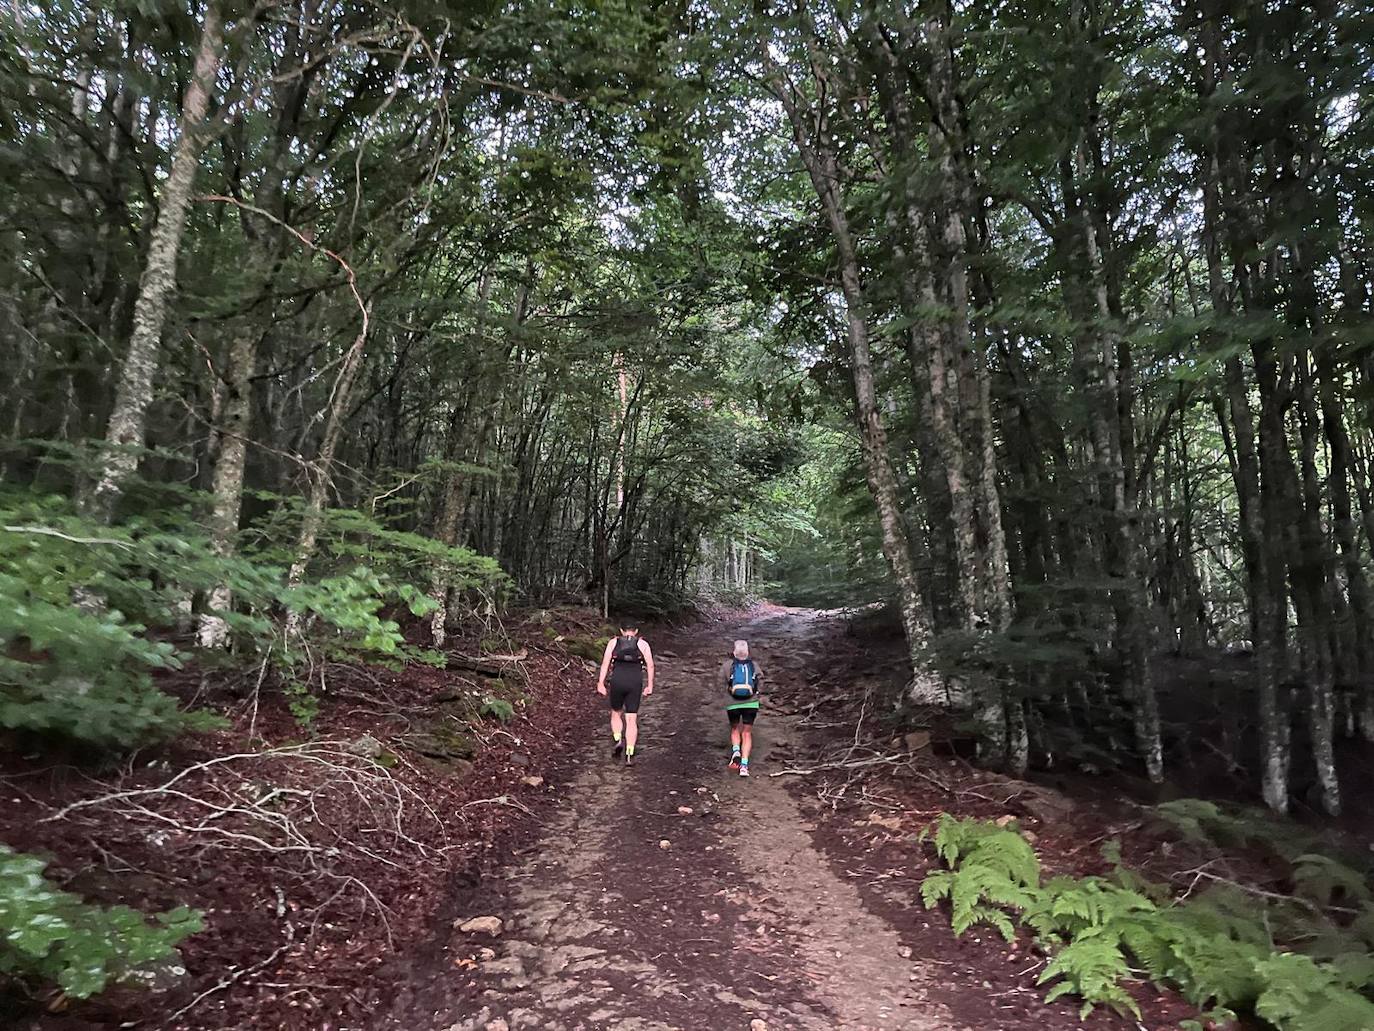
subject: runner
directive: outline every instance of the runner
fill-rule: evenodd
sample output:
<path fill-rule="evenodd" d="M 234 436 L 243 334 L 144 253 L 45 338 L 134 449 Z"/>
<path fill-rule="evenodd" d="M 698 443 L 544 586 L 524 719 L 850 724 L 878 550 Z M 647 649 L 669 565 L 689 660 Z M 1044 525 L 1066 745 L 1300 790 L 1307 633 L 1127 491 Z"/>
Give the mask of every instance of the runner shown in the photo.
<path fill-rule="evenodd" d="M 626 766 L 633 765 L 638 734 L 637 715 L 642 697 L 653 694 L 655 675 L 654 661 L 650 647 L 639 635 L 638 626 L 621 626 L 620 635 L 608 642 L 602 661 L 597 688 L 598 693 L 608 698 L 610 710 L 610 723 L 613 740 L 612 759 L 618 759 L 623 753 Z"/>
<path fill-rule="evenodd" d="M 728 692 L 726 710 L 730 725 L 732 753 L 729 765 L 732 770 L 738 768 L 740 777 L 748 777 L 752 740 L 752 730 L 759 708 L 759 683 L 762 677 L 761 669 L 750 656 L 747 641 L 737 639 L 734 643 L 732 657 L 723 664 L 721 674 Z"/>

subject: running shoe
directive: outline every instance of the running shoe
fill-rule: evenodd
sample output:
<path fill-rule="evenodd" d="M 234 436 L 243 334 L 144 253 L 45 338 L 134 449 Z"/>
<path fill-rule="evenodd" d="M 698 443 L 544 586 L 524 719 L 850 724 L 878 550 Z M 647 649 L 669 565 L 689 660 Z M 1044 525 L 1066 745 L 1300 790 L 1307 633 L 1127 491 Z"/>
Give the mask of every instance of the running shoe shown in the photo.
<path fill-rule="evenodd" d="M 742 763 L 739 768 L 739 775 L 742 777 L 749 777 L 750 775 L 748 763 Z"/>
<path fill-rule="evenodd" d="M 630 767 L 635 765 L 635 757 L 628 753 L 626 753 L 624 762 L 626 767 Z"/>
<path fill-rule="evenodd" d="M 612 760 L 620 758 L 624 750 L 624 741 L 615 741 L 611 753 Z"/>
<path fill-rule="evenodd" d="M 737 752 L 732 753 L 732 754 L 728 764 L 730 769 L 739 769 L 741 765 L 741 754 Z"/>

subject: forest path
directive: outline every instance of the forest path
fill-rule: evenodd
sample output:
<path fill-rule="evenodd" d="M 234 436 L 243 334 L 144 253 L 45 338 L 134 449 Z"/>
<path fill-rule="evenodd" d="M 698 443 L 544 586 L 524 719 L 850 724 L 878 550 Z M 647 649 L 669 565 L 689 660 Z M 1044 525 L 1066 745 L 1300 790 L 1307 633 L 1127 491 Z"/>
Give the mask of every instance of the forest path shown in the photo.
<path fill-rule="evenodd" d="M 642 752 L 632 770 L 611 761 L 605 731 L 586 747 L 561 809 L 523 859 L 480 885 L 462 917 L 498 916 L 505 924 L 499 937 L 453 931 L 442 972 L 399 991 L 393 1011 L 377 1026 L 444 1031 L 514 1028 L 663 1030 L 674 1029 L 785 1029 L 958 1029 L 966 1026 L 926 997 L 933 971 L 903 957 L 896 930 L 865 908 L 858 892 L 813 845 L 810 824 L 780 778 L 768 777 L 796 748 L 795 718 L 763 708 L 756 735 L 754 776 L 746 780 L 729 770 L 722 692 L 714 687 L 715 672 L 733 636 L 749 638 L 774 687 L 801 684 L 808 654 L 823 646 L 823 624 L 812 612 L 785 610 L 733 627 L 654 638 L 659 674 L 657 689 L 641 710 Z"/>

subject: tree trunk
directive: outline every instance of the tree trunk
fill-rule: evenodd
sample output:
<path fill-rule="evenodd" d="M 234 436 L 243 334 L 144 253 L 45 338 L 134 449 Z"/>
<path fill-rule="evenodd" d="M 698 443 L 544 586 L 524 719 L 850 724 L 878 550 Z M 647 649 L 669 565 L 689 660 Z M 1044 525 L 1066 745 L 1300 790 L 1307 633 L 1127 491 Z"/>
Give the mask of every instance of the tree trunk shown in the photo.
<path fill-rule="evenodd" d="M 160 362 L 161 341 L 170 299 L 175 289 L 179 251 L 200 154 L 204 145 L 204 124 L 221 58 L 223 28 L 221 7 L 212 2 L 206 10 L 190 83 L 184 96 L 178 139 L 167 179 L 159 196 L 159 206 L 135 306 L 133 332 L 117 386 L 115 403 L 107 428 L 102 466 L 82 506 L 93 518 L 108 522 L 130 476 L 135 472 L 146 437 L 146 414 Z"/>
<path fill-rule="evenodd" d="M 1090 340 L 1076 334 L 1076 360 L 1086 399 L 1102 509 L 1108 523 L 1104 534 L 1109 570 L 1121 584 L 1113 591 L 1118 641 L 1127 695 L 1132 704 L 1136 745 L 1144 761 L 1148 779 L 1155 784 L 1163 781 L 1163 756 L 1157 696 L 1152 682 L 1146 614 L 1148 602 L 1138 538 L 1138 512 L 1127 483 L 1119 426 L 1112 426 L 1119 411 L 1114 361 L 1119 351 L 1119 336 L 1109 302 L 1104 266 L 1089 205 L 1085 198 L 1078 214 L 1087 282 L 1091 295 L 1095 327 Z M 1081 176 L 1087 167 L 1084 141 L 1076 149 L 1076 169 Z"/>
<path fill-rule="evenodd" d="M 858 258 L 840 190 L 840 176 L 836 156 L 826 136 L 822 115 L 813 131 L 788 81 L 773 67 L 769 84 L 788 115 L 796 145 L 822 207 L 837 249 L 856 404 L 856 418 L 860 434 L 868 484 L 878 510 L 883 552 L 897 582 L 900 612 L 913 669 L 912 698 L 919 703 L 945 705 L 949 703 L 948 687 L 928 670 L 929 620 L 916 578 L 909 537 L 901 513 L 897 483 L 878 403 L 865 311 L 866 307 Z"/>
<path fill-rule="evenodd" d="M 234 554 L 239 524 L 251 409 L 251 382 L 255 364 L 257 337 L 246 327 L 235 337 L 231 346 L 225 378 L 225 394 L 219 427 L 219 448 L 214 467 L 210 524 L 212 554 L 226 560 Z M 231 588 L 222 582 L 212 588 L 206 600 L 206 611 L 199 617 L 198 642 L 204 648 L 222 648 L 228 645 L 229 629 L 222 613 L 228 612 L 232 603 Z"/>

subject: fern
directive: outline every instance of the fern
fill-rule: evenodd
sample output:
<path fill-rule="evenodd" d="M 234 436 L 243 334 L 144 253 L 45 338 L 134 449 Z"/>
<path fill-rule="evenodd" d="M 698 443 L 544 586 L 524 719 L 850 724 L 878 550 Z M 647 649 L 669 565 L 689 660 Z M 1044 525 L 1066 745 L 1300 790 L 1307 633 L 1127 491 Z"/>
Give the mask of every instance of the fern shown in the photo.
<path fill-rule="evenodd" d="M 978 922 L 994 926 L 1010 941 L 1019 922 L 1053 958 L 1039 978 L 1050 1001 L 1071 995 L 1082 998 L 1082 1017 L 1101 1006 L 1139 1017 L 1137 1004 L 1122 984 L 1136 969 L 1158 985 L 1171 985 L 1206 1012 L 1203 1019 L 1225 1021 L 1238 1012 L 1253 1012 L 1280 1031 L 1369 1031 L 1374 1028 L 1374 1004 L 1358 992 L 1374 983 L 1374 960 L 1367 948 L 1374 935 L 1374 902 L 1362 877 L 1350 868 L 1317 853 L 1298 857 L 1294 878 L 1313 899 L 1327 905 L 1334 896 L 1362 901 L 1361 911 L 1347 927 L 1338 926 L 1319 912 L 1290 901 L 1260 901 L 1236 887 L 1220 884 L 1181 903 L 1168 904 L 1168 891 L 1118 867 L 1116 878 L 1058 876 L 1040 884 L 1040 863 L 1024 839 L 1002 827 L 943 815 L 934 834 L 936 848 L 948 868 L 929 873 L 920 890 L 927 909 L 949 900 L 954 933 L 960 934 Z M 1174 816 L 1186 823 L 1230 819 L 1209 803 L 1177 805 Z M 1274 933 L 1286 940 L 1307 942 L 1310 955 L 1276 951 Z M 1203 1021 L 1191 1021 L 1184 1027 L 1201 1028 Z"/>
<path fill-rule="evenodd" d="M 953 869 L 963 864 L 985 866 L 1000 871 L 1009 881 L 1022 886 L 1035 886 L 1039 885 L 1040 863 L 1034 851 L 1021 835 L 993 824 L 972 820 L 959 820 L 946 813 L 941 816 L 935 838 L 937 853 Z"/>
<path fill-rule="evenodd" d="M 1231 885 L 1219 883 L 1191 897 L 1186 905 L 1173 909 L 1173 918 L 1202 936 L 1233 939 L 1253 944 L 1269 950 L 1273 944 L 1271 934 L 1266 926 L 1267 912 L 1257 907 L 1254 897 Z"/>
<path fill-rule="evenodd" d="M 1041 940 L 1069 940 L 1093 928 L 1114 924 L 1128 913 L 1139 911 L 1153 911 L 1156 905 L 1142 894 L 1093 877 L 1078 880 L 1067 877 L 1057 877 L 1046 883 L 1023 913 L 1023 922 L 1032 928 Z"/>
<path fill-rule="evenodd" d="M 1374 985 L 1374 956 L 1367 952 L 1342 952 L 1328 958 L 1328 967 L 1338 983 L 1353 990 L 1364 990 Z"/>
<path fill-rule="evenodd" d="M 1286 1031 L 1367 1031 L 1374 1026 L 1374 1003 L 1338 983 L 1332 971 L 1301 955 L 1282 953 L 1256 963 L 1256 972 L 1267 985 L 1255 1004 L 1255 1014 Z"/>
<path fill-rule="evenodd" d="M 1187 798 L 1163 803 L 1155 807 L 1155 812 L 1171 827 L 1187 840 L 1200 844 L 1211 844 L 1216 837 L 1235 831 L 1232 822 L 1215 803 L 1206 800 Z"/>
<path fill-rule="evenodd" d="M 1120 983 L 1131 972 L 1117 938 L 1101 926 L 1082 934 L 1061 949 L 1039 977 L 1038 983 L 1042 985 L 1058 980 L 1046 995 L 1046 1001 L 1053 1001 L 1065 995 L 1076 994 L 1084 1000 L 1079 1015 L 1083 1019 L 1099 1004 L 1107 1005 L 1118 1012 L 1140 1016 L 1138 1005 Z"/>
<path fill-rule="evenodd" d="M 1292 875 L 1295 894 L 1324 907 L 1330 906 L 1338 897 L 1349 902 L 1374 902 L 1363 874 L 1330 857 L 1321 854 L 1307 853 L 1296 858 Z"/>
<path fill-rule="evenodd" d="M 955 934 L 960 935 L 976 923 L 985 922 L 995 926 L 1009 942 L 1014 939 L 1014 928 L 1003 909 L 1021 909 L 1029 900 L 1028 894 L 1000 871 L 988 866 L 969 864 L 956 873 L 951 886 L 952 926 Z"/>
<path fill-rule="evenodd" d="M 1167 949 L 1169 958 L 1164 965 L 1143 965 L 1154 981 L 1174 985 L 1190 1001 L 1200 1006 L 1213 1003 L 1231 1008 L 1250 1008 L 1265 986 L 1254 964 L 1271 953 L 1271 948 L 1210 931 L 1195 919 L 1189 905 L 1162 914 L 1157 924 L 1148 928 Z"/>
<path fill-rule="evenodd" d="M 921 890 L 925 907 L 932 908 L 944 899 L 950 900 L 952 928 L 957 937 L 978 923 L 988 924 L 998 930 L 1007 941 L 1015 940 L 1015 928 L 1006 910 L 1021 911 L 1030 905 L 1039 882 L 1040 866 L 1034 851 L 1020 835 L 993 825 L 970 820 L 959 820 L 943 813 L 935 837 L 936 849 L 952 869 L 933 873 L 924 880 Z"/>

